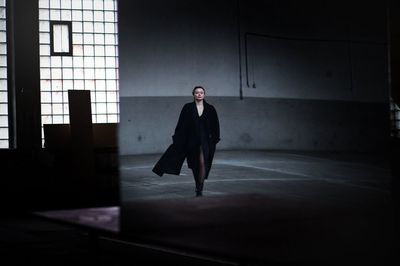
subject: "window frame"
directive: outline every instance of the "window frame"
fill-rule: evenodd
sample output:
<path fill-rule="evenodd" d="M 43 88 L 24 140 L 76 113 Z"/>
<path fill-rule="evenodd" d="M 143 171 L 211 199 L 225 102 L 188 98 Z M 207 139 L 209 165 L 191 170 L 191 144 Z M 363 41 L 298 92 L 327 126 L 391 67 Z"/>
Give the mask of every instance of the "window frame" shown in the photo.
<path fill-rule="evenodd" d="M 72 21 L 62 21 L 50 20 L 50 56 L 73 56 L 72 43 Z M 60 25 L 65 26 L 65 24 L 68 28 L 69 44 L 69 52 L 55 52 L 54 49 L 54 39 L 53 41 L 54 36 L 53 33 L 54 25 Z"/>

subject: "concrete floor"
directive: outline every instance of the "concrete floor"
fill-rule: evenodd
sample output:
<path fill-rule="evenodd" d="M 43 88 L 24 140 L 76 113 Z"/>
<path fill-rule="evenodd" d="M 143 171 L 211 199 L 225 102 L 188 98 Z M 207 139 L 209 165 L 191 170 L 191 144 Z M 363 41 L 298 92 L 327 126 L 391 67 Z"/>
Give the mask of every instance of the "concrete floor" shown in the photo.
<path fill-rule="evenodd" d="M 204 196 L 222 196 L 226 195 L 255 193 L 278 197 L 315 197 L 319 200 L 334 201 L 343 200 L 347 203 L 360 201 L 350 193 L 346 193 L 342 190 L 353 190 L 369 196 L 389 196 L 392 181 L 389 167 L 383 158 L 375 155 L 357 154 L 346 154 L 252 151 L 217 151 L 209 178 L 205 183 Z M 150 170 L 161 155 L 141 155 L 139 156 L 123 156 L 120 160 L 120 176 L 122 195 L 122 201 L 128 201 L 138 199 L 151 199 L 184 198 L 194 196 L 194 180 L 191 171 L 185 163 L 179 176 L 166 174 L 160 178 Z M 335 199 L 335 192 L 340 192 Z M 329 198 L 326 193 L 331 194 Z"/>
<path fill-rule="evenodd" d="M 399 265 L 399 251 L 396 247 L 395 217 L 393 195 L 391 186 L 393 182 L 386 158 L 373 154 L 317 153 L 305 152 L 251 151 L 217 151 L 215 161 L 205 188 L 204 197 L 195 197 L 194 182 L 189 169 L 183 167 L 181 176 L 166 175 L 159 177 L 150 171 L 160 155 L 127 156 L 121 158 L 121 193 L 122 203 L 120 207 L 111 207 L 112 219 L 97 209 L 86 211 L 78 210 L 79 216 L 75 217 L 71 211 L 56 211 L 53 215 L 54 221 L 62 219 L 64 223 L 52 222 L 30 216 L 0 218 L 0 265 L 25 265 L 31 263 L 42 265 L 218 265 L 245 265 L 249 266 L 268 265 Z M 86 229 L 100 222 L 98 230 L 110 225 L 113 233 L 93 238 L 91 230 Z M 78 222 L 86 226 L 72 226 Z"/>
<path fill-rule="evenodd" d="M 121 233 L 129 238 L 215 257 L 238 264 L 259 265 L 393 265 L 389 263 L 394 257 L 394 215 L 391 188 L 392 180 L 390 170 L 384 157 L 372 154 L 319 153 L 259 151 L 217 151 L 212 170 L 205 184 L 204 196 L 198 199 L 194 195 L 194 182 L 190 170 L 185 165 L 180 176 L 168 175 L 159 177 L 150 171 L 160 155 L 125 156 L 120 159 L 122 203 Z"/>

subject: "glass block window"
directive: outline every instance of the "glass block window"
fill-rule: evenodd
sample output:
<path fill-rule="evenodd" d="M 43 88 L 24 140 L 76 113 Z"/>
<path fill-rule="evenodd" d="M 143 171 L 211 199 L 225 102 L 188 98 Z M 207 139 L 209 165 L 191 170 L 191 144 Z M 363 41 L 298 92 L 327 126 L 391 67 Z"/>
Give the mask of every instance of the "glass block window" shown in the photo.
<path fill-rule="evenodd" d="M 0 148 L 9 148 L 9 135 L 8 112 L 8 94 L 7 71 L 7 52 L 6 16 L 6 0 L 0 0 Z"/>
<path fill-rule="evenodd" d="M 68 90 L 91 90 L 92 121 L 96 123 L 115 123 L 119 121 L 118 42 L 117 0 L 39 0 L 40 59 L 41 99 L 41 106 L 42 124 L 69 123 L 68 96 Z M 65 52 L 69 49 L 69 41 L 59 40 L 59 36 L 72 36 L 72 51 Z M 54 53 L 57 49 L 62 54 Z M 68 33 L 70 23 L 71 35 Z M 44 135 L 42 126 L 42 137 Z M 58 42 L 54 42 L 56 38 Z"/>

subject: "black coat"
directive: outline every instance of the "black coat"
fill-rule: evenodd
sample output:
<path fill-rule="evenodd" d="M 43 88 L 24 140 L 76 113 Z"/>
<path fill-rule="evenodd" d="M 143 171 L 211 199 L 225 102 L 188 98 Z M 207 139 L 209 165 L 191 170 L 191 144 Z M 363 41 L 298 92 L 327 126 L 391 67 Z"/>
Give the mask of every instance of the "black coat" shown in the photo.
<path fill-rule="evenodd" d="M 152 170 L 158 175 L 161 176 L 165 173 L 179 175 L 185 158 L 187 159 L 188 167 L 192 169 L 196 167 L 198 157 L 200 142 L 200 135 L 198 122 L 198 114 L 196 104 L 194 101 L 184 105 L 181 111 L 178 122 L 176 126 L 174 134 L 172 138 L 173 142 L 167 149 Z M 206 167 L 206 179 L 211 168 L 216 145 L 220 140 L 220 133 L 218 116 L 214 107 L 204 100 L 204 108 L 202 116 L 205 116 L 206 124 L 206 130 L 208 135 L 207 142 L 209 153 L 208 160 L 205 161 Z"/>

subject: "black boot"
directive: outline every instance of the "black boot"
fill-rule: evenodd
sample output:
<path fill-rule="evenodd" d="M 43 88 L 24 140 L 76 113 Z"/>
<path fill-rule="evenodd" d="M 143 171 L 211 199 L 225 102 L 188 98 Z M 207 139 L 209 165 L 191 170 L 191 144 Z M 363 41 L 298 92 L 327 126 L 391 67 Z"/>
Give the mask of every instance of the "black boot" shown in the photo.
<path fill-rule="evenodd" d="M 196 197 L 198 197 L 202 196 L 203 184 L 203 183 L 196 182 Z"/>

